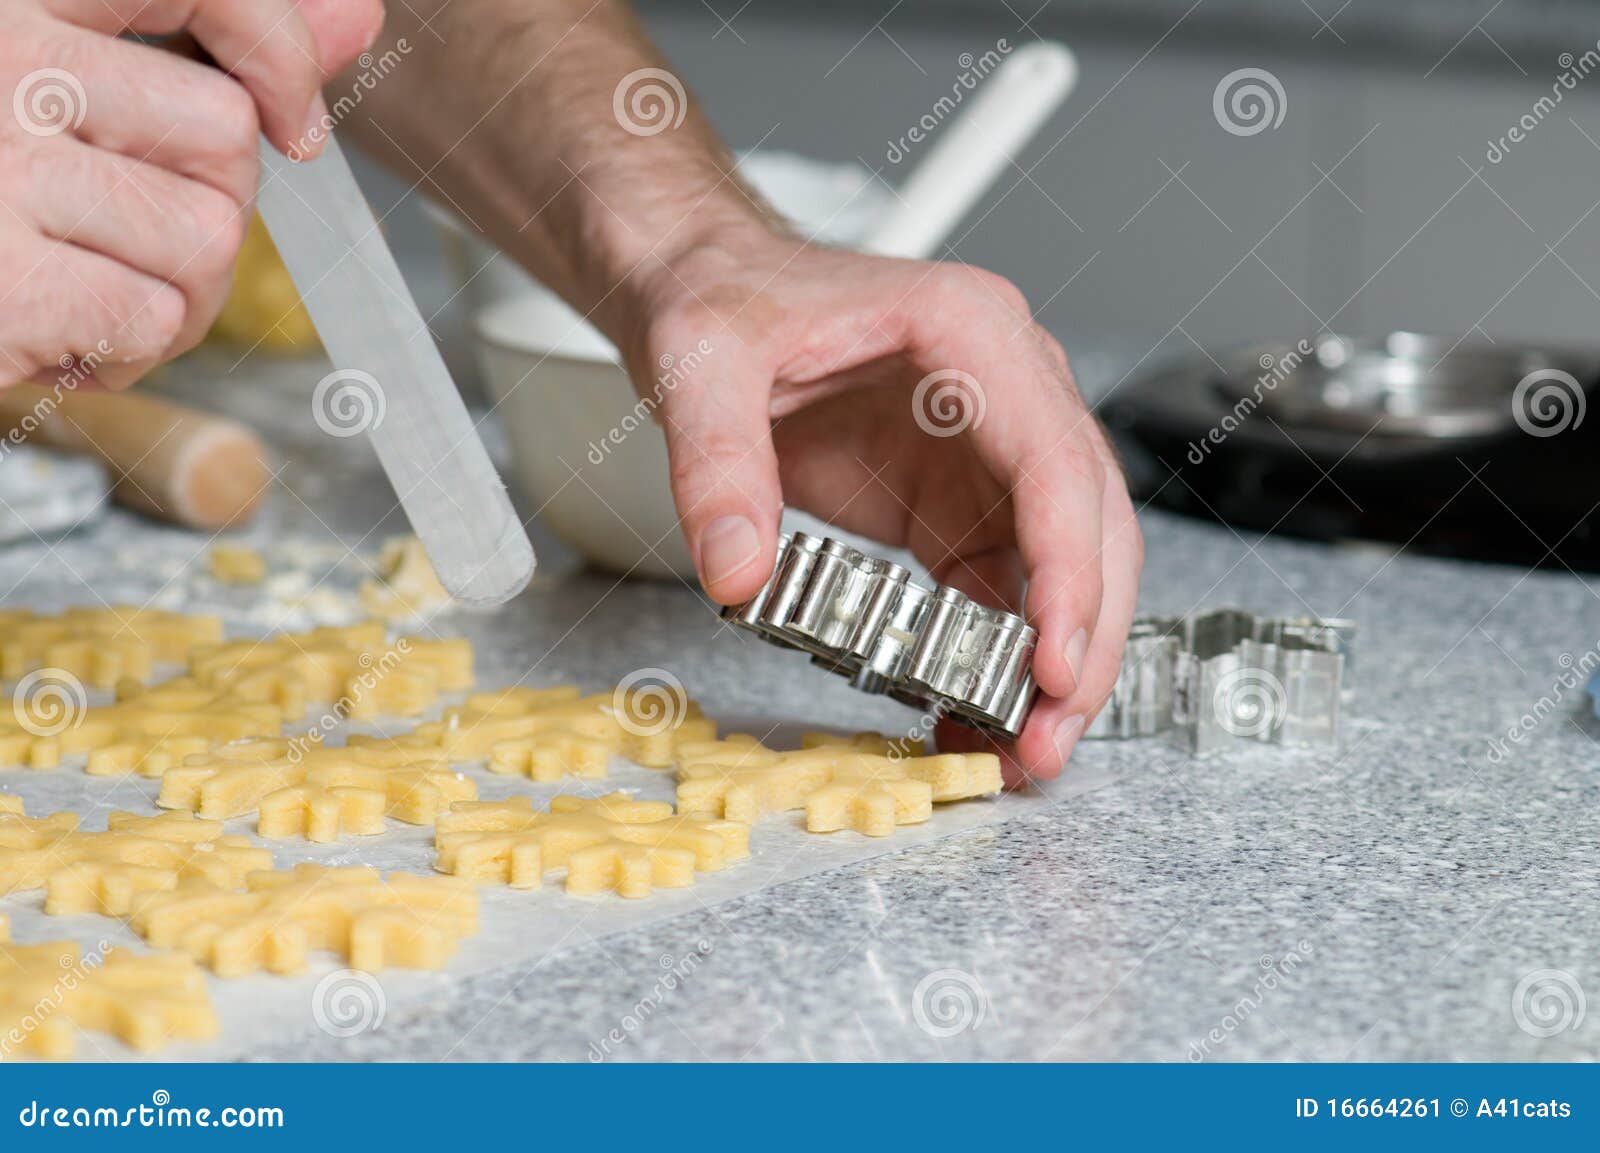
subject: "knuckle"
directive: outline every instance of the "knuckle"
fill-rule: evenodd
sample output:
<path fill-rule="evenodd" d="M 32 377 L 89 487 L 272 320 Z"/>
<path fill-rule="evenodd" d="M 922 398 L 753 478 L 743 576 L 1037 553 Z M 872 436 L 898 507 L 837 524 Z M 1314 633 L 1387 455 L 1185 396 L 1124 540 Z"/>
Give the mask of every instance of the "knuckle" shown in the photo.
<path fill-rule="evenodd" d="M 257 144 L 261 125 L 255 103 L 246 90 L 236 82 L 218 75 L 206 87 L 207 128 L 205 142 L 194 144 L 190 162 L 183 166 L 186 173 L 221 190 L 238 203 L 248 202 L 255 193 L 259 175 Z"/>
<path fill-rule="evenodd" d="M 219 77 L 206 95 L 208 114 L 212 118 L 222 144 L 220 150 L 226 159 L 237 159 L 241 156 L 255 157 L 260 128 L 259 117 L 255 103 L 245 88 L 233 81 Z"/>
<path fill-rule="evenodd" d="M 1091 451 L 1069 451 L 1065 456 L 1064 465 L 1067 470 L 1096 491 L 1102 491 L 1106 485 L 1107 473 L 1104 463 L 1097 454 Z"/>
<path fill-rule="evenodd" d="M 8 28 L 0 40 L 0 98 L 9 98 L 9 103 L 0 103 L 0 138 L 6 139 L 8 148 L 76 125 L 77 118 L 87 113 L 92 96 L 84 87 L 94 57 L 85 48 L 98 38 L 59 31 L 49 24 L 38 27 Z"/>
<path fill-rule="evenodd" d="M 1040 478 L 1049 477 L 1076 487 L 1085 487 L 1094 492 L 1102 492 L 1108 479 L 1105 464 L 1096 453 L 1067 444 L 1044 446 L 1024 451 L 1018 460 L 1024 476 Z"/>
<path fill-rule="evenodd" d="M 1010 280 L 1002 276 L 985 273 L 984 286 L 990 294 L 998 299 L 1000 303 L 1010 311 L 1025 316 L 1031 316 L 1031 305 L 1025 293 Z"/>
<path fill-rule="evenodd" d="M 949 266 L 946 275 L 947 291 L 963 296 L 989 300 L 1002 306 L 1009 311 L 1025 317 L 1032 314 L 1025 294 L 1013 283 L 1005 277 L 979 267 L 959 264 Z"/>
<path fill-rule="evenodd" d="M 148 315 L 149 319 L 143 323 L 149 340 L 161 348 L 165 348 L 173 343 L 183 330 L 187 314 L 187 303 L 183 294 L 171 286 L 164 284 L 159 290 L 153 293 L 140 305 L 141 313 Z"/>
<path fill-rule="evenodd" d="M 664 355 L 676 356 L 695 346 L 718 328 L 720 320 L 712 306 L 692 301 L 686 305 L 676 305 L 661 312 L 649 321 L 645 329 L 645 342 L 652 360 Z"/>
<path fill-rule="evenodd" d="M 31 30 L 33 34 L 20 37 L 18 43 L 3 56 L 9 71 L 25 73 L 44 67 L 58 68 L 80 78 L 93 59 L 91 47 L 99 47 L 96 38 L 85 36 L 59 24 L 43 24 Z"/>
<path fill-rule="evenodd" d="M 248 222 L 246 209 L 230 197 L 202 186 L 196 190 L 189 206 L 190 221 L 194 239 L 194 267 L 198 274 L 208 279 L 224 277 L 229 274 L 245 237 Z"/>
<path fill-rule="evenodd" d="M 114 347 L 127 343 L 130 352 L 154 355 L 164 351 L 177 339 L 183 328 L 187 310 L 186 300 L 182 293 L 165 283 L 151 292 L 140 281 L 129 280 L 110 307 L 117 313 L 117 334 L 110 339 Z"/>
<path fill-rule="evenodd" d="M 749 453 L 753 446 L 740 443 L 737 437 L 714 428 L 697 431 L 692 435 L 680 427 L 675 431 L 673 450 L 670 454 L 670 477 L 674 491 L 693 491 L 698 493 L 717 487 L 732 473 Z"/>

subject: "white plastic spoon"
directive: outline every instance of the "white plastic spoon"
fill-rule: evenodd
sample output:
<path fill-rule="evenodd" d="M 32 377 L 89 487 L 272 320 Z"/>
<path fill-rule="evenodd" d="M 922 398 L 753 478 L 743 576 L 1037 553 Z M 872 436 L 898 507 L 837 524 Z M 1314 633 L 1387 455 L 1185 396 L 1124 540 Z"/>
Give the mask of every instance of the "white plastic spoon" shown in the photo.
<path fill-rule="evenodd" d="M 1074 89 L 1077 77 L 1076 57 L 1063 43 L 1040 41 L 1014 50 L 990 76 L 979 83 L 955 120 L 945 125 L 932 149 L 900 187 L 894 208 L 878 223 L 859 247 L 880 255 L 922 258 L 935 254 L 940 243 L 991 186 L 1015 156 Z"/>

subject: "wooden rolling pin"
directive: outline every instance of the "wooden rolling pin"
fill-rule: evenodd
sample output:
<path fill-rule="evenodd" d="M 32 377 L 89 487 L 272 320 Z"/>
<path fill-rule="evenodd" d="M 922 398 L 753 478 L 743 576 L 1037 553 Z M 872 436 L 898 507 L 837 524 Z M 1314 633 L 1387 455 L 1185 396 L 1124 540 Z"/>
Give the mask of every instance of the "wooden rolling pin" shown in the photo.
<path fill-rule="evenodd" d="M 216 530 L 246 519 L 256 507 L 270 479 L 266 447 L 256 434 L 241 424 L 146 395 L 127 392 L 68 392 L 56 397 L 50 387 L 19 385 L 0 391 L 0 426 L 30 443 L 99 459 L 113 472 L 113 497 L 122 505 L 177 524 L 204 530 Z"/>

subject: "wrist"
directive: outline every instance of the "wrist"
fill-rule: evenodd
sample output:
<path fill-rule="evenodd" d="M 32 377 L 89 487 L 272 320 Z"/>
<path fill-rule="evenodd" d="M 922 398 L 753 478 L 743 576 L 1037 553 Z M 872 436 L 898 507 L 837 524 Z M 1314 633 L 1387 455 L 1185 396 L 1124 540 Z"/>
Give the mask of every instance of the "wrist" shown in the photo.
<path fill-rule="evenodd" d="M 612 254 L 607 266 L 605 298 L 591 317 L 625 353 L 646 336 L 654 320 L 695 304 L 706 305 L 715 285 L 732 280 L 740 271 L 762 263 L 761 254 L 776 246 L 796 244 L 786 223 L 759 202 L 752 203 L 736 190 L 732 200 L 707 201 L 693 211 L 677 217 L 653 234 L 635 223 L 629 231 L 612 221 L 615 231 L 625 233 L 603 249 Z"/>

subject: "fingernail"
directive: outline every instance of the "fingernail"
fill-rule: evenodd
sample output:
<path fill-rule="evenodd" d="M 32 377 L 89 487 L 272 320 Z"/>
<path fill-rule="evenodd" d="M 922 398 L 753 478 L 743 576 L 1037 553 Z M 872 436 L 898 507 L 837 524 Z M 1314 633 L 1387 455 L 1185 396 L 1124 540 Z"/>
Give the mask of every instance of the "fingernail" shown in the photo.
<path fill-rule="evenodd" d="M 381 8 L 375 13 L 375 21 L 372 27 L 363 39 L 362 50 L 365 51 L 375 44 L 383 30 L 385 21 L 383 12 Z M 410 51 L 403 37 L 398 43 L 403 50 Z"/>
<path fill-rule="evenodd" d="M 1085 719 L 1080 713 L 1064 718 L 1057 727 L 1053 736 L 1053 742 L 1059 757 L 1063 764 L 1068 760 L 1081 734 Z"/>
<path fill-rule="evenodd" d="M 1088 640 L 1086 629 L 1080 628 L 1071 635 L 1064 648 L 1064 658 L 1072 675 L 1074 687 L 1079 683 L 1081 667 L 1086 655 Z"/>
<path fill-rule="evenodd" d="M 735 576 L 754 561 L 760 553 L 760 540 L 754 523 L 744 516 L 725 516 L 713 521 L 703 532 L 700 539 L 700 568 L 707 585 L 718 584 Z"/>

